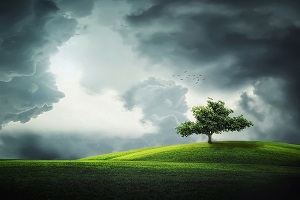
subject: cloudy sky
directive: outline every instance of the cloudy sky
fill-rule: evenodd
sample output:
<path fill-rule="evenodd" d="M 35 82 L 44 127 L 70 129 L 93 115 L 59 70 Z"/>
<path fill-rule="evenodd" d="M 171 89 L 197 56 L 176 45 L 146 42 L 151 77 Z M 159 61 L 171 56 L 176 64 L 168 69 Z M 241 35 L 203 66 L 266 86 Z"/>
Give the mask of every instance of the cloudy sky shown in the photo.
<path fill-rule="evenodd" d="M 300 144 L 300 92 L 299 66 L 300 60 L 300 2 L 293 0 L 255 0 L 251 1 L 191 0 L 8 0 L 1 0 L 0 6 L 0 158 L 45 159 L 71 159 L 136 148 L 206 141 L 206 137 L 202 135 L 183 138 L 176 134 L 175 127 L 185 121 L 194 119 L 190 111 L 193 106 L 206 105 L 208 97 L 224 101 L 226 106 L 234 110 L 234 115 L 242 114 L 254 123 L 253 127 L 237 132 L 214 135 L 213 140 L 252 140 L 275 141 Z"/>

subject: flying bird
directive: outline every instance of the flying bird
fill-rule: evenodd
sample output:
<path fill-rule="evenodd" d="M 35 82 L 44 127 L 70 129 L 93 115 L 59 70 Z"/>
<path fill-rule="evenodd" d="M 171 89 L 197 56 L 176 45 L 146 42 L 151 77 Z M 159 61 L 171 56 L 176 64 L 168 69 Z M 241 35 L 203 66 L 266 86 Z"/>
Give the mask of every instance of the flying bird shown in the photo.
<path fill-rule="evenodd" d="M 186 70 L 184 71 L 183 72 L 183 73 L 176 75 L 172 75 L 173 77 L 177 77 L 182 81 L 186 80 L 188 81 L 192 81 L 193 79 L 194 83 L 195 84 L 199 84 L 201 80 L 205 80 L 205 77 L 204 79 L 202 74 L 187 74 L 188 71 Z M 190 78 L 192 79 L 189 79 Z"/>

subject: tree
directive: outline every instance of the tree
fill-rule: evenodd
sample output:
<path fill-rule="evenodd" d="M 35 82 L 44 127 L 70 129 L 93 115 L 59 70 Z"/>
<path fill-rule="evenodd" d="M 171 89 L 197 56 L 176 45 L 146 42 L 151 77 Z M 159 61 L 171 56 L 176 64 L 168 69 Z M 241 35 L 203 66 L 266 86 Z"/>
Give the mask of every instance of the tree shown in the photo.
<path fill-rule="evenodd" d="M 196 122 L 188 121 L 183 123 L 176 128 L 176 132 L 183 137 L 187 137 L 193 134 L 204 134 L 208 136 L 208 143 L 212 143 L 212 136 L 215 132 L 215 134 L 221 134 L 221 132 L 237 131 L 241 131 L 247 127 L 253 126 L 254 124 L 246 119 L 242 115 L 235 117 L 228 116 L 234 112 L 232 109 L 225 108 L 225 103 L 222 101 L 213 102 L 211 97 L 207 102 L 207 106 L 196 106 L 192 107 L 192 111 L 193 115 L 196 119 Z"/>

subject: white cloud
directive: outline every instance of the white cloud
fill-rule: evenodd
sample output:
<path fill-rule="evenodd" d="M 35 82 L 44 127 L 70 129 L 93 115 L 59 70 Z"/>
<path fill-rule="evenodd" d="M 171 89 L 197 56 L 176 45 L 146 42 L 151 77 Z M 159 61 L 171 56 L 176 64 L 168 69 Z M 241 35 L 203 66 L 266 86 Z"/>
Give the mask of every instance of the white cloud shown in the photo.
<path fill-rule="evenodd" d="M 77 91 L 73 93 L 67 93 L 65 98 L 61 100 L 61 102 L 55 105 L 53 110 L 38 117 L 25 124 L 17 123 L 9 123 L 4 129 L 4 131 L 11 130 L 20 131 L 24 131 L 28 130 L 36 132 L 50 132 L 93 134 L 100 134 L 103 136 L 114 137 L 114 136 L 130 138 L 140 137 L 146 133 L 155 132 L 155 128 L 151 124 L 146 122 L 142 123 L 139 121 L 144 117 L 141 109 L 137 108 L 131 111 L 124 110 L 122 103 L 118 98 L 118 94 L 114 91 L 107 91 L 106 93 L 99 95 L 86 95 L 81 91 Z"/>
<path fill-rule="evenodd" d="M 58 87 L 65 93 L 65 97 L 59 103 L 55 104 L 53 110 L 38 117 L 25 124 L 17 123 L 11 123 L 5 127 L 6 132 L 7 130 L 23 131 L 28 130 L 38 132 L 58 132 L 73 133 L 96 134 L 101 134 L 101 136 L 134 138 L 139 137 L 147 133 L 151 133 L 156 132 L 156 128 L 146 121 L 144 119 L 142 124 L 140 119 L 143 119 L 143 113 L 141 109 L 137 107 L 130 111 L 126 110 L 123 106 L 123 101 L 119 98 L 119 94 L 116 90 L 108 89 L 104 90 L 99 94 L 88 94 L 80 84 L 82 73 L 79 68 L 67 59 L 63 59 L 60 55 L 52 59 L 52 72 L 56 74 Z"/>

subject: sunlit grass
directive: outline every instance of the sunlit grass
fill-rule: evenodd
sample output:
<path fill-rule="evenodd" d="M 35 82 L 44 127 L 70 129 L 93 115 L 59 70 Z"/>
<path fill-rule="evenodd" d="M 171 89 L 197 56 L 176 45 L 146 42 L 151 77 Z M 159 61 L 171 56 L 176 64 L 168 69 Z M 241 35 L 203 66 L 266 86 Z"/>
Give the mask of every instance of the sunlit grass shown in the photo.
<path fill-rule="evenodd" d="M 183 145 L 166 146 L 153 148 L 148 148 L 121 152 L 89 157 L 81 160 L 104 160 L 141 161 L 188 162 L 230 163 L 251 164 L 262 164 L 291 165 L 300 164 L 300 145 L 285 144 L 281 143 L 252 141 L 251 142 L 235 141 L 229 142 L 216 142 L 212 144 L 204 143 L 183 144 Z"/>

